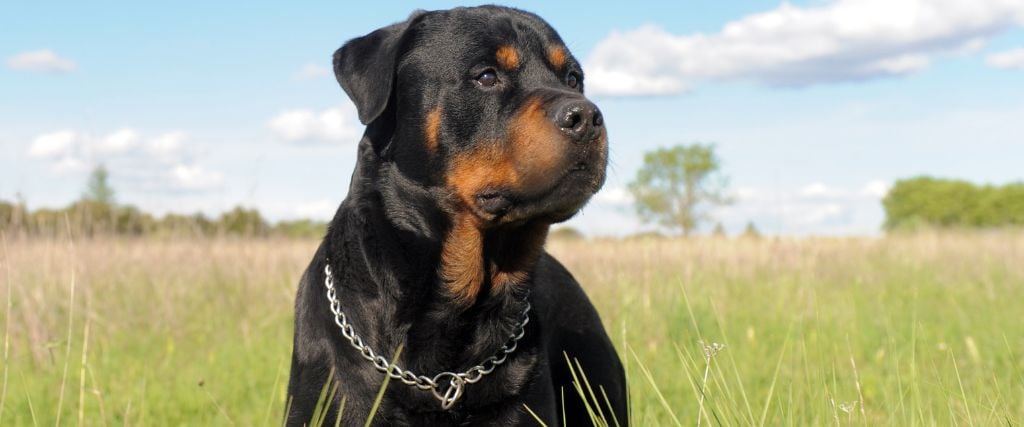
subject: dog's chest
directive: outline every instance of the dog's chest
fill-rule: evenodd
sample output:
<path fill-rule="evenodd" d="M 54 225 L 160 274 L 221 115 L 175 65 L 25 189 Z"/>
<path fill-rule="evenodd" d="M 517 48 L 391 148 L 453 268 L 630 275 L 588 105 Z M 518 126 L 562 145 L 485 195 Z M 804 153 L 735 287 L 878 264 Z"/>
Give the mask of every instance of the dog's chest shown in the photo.
<path fill-rule="evenodd" d="M 390 396 L 391 405 L 387 405 L 387 417 L 393 425 L 433 426 L 480 425 L 505 425 L 517 417 L 522 406 L 523 396 L 538 376 L 539 360 L 537 349 L 520 349 L 509 361 L 474 383 L 465 385 L 462 397 L 449 411 L 442 410 L 440 401 L 429 391 L 425 391 L 399 384 L 389 387 L 392 391 L 399 391 Z M 401 390 L 394 390 L 398 386 L 402 386 Z"/>

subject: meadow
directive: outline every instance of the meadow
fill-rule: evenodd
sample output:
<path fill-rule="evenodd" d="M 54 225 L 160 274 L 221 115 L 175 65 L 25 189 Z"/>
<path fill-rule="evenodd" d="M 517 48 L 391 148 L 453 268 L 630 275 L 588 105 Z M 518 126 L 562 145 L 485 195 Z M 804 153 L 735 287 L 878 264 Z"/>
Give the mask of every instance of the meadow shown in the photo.
<path fill-rule="evenodd" d="M 1024 420 L 1024 234 L 1019 232 L 949 233 L 894 235 L 885 238 L 552 240 L 547 246 L 577 277 L 595 303 L 628 368 L 633 425 L 1020 425 Z M 311 239 L 6 239 L 0 249 L 0 297 L 4 331 L 0 425 L 277 425 L 284 407 L 291 342 L 292 305 L 296 283 L 318 242 Z"/>

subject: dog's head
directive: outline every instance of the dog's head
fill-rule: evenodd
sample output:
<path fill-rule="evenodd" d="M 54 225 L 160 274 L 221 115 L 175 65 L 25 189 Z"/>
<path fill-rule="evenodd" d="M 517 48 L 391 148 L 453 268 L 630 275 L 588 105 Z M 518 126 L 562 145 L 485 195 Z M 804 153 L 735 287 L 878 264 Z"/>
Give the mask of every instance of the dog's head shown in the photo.
<path fill-rule="evenodd" d="M 575 214 L 604 183 L 607 158 L 607 135 L 600 110 L 583 95 L 584 75 L 580 65 L 552 28 L 536 15 L 504 7 L 489 6 L 416 13 L 407 20 L 349 41 L 334 54 L 334 69 L 338 80 L 356 106 L 362 123 L 387 122 L 391 134 L 374 147 L 381 159 L 394 165 L 403 175 L 425 188 L 441 189 L 438 204 L 448 211 L 467 214 L 481 228 L 538 220 L 549 223 L 563 221 Z"/>

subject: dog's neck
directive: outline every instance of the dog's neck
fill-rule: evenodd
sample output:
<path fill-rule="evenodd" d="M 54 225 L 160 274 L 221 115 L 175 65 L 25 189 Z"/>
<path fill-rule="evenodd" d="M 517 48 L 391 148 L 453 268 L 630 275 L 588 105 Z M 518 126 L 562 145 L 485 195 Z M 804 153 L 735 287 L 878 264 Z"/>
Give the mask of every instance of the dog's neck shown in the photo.
<path fill-rule="evenodd" d="M 451 202 L 448 188 L 433 186 L 426 186 L 406 176 L 396 164 L 383 160 L 372 143 L 373 131 L 369 129 L 360 149 L 360 154 L 348 199 L 370 216 L 386 219 L 373 232 L 376 238 L 388 237 L 403 240 L 403 248 L 416 248 L 416 252 L 390 262 L 414 266 L 416 276 L 435 278 L 437 292 L 455 305 L 466 308 L 490 297 L 499 295 L 515 286 L 527 284 L 531 270 L 542 252 L 550 224 L 542 221 L 527 221 L 516 224 L 496 226 L 486 223 L 465 208 Z"/>
<path fill-rule="evenodd" d="M 375 169 L 358 164 L 349 194 L 337 213 L 326 238 L 326 250 L 342 292 L 356 292 L 373 301 L 371 306 L 353 308 L 366 340 L 386 351 L 404 342 L 410 354 L 433 354 L 443 356 L 430 360 L 412 360 L 409 367 L 423 370 L 456 369 L 460 366 L 442 366 L 442 362 L 475 365 L 498 349 L 520 318 L 530 284 L 530 273 L 542 253 L 548 225 L 528 223 L 513 227 L 481 229 L 473 219 L 438 208 L 431 192 L 407 180 L 392 167 L 378 163 Z M 374 331 L 393 331 L 386 336 L 374 335 Z"/>

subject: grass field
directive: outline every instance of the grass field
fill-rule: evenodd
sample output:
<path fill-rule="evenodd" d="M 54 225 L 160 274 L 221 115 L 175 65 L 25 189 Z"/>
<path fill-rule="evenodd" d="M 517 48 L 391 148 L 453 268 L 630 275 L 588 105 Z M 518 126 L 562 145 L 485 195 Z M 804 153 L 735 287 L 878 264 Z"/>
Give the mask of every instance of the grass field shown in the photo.
<path fill-rule="evenodd" d="M 957 233 L 871 238 L 729 240 L 725 239 L 598 241 L 552 241 L 547 248 L 574 272 L 598 308 L 627 366 L 631 385 L 633 420 L 636 425 L 1020 425 L 1024 416 L 1024 233 Z M 293 287 L 318 242 L 290 240 L 9 240 L 0 249 L 4 338 L 0 425 L 273 425 L 281 418 L 290 352 Z M 707 358 L 699 341 L 709 348 L 725 347 Z"/>

